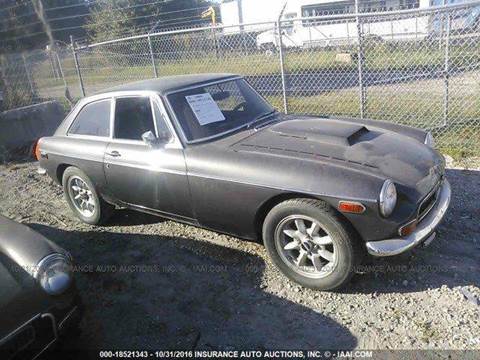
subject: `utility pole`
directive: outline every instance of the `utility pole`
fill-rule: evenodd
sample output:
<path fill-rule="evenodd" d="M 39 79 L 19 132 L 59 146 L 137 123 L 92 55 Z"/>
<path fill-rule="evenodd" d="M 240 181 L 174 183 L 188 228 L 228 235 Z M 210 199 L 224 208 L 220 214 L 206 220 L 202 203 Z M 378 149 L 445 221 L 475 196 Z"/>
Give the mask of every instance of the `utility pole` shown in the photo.
<path fill-rule="evenodd" d="M 358 76 L 359 88 L 360 116 L 363 120 L 365 113 L 365 109 L 366 97 L 364 84 L 363 73 L 364 58 L 363 47 L 363 39 L 361 19 L 359 15 L 360 11 L 359 0 L 355 0 L 356 25 L 357 29 L 358 43 Z"/>
<path fill-rule="evenodd" d="M 244 29 L 243 22 L 243 15 L 242 0 L 237 0 L 238 17 L 240 26 L 240 30 L 242 33 Z"/>
<path fill-rule="evenodd" d="M 211 19 L 211 28 L 213 44 L 214 44 L 216 58 L 218 58 L 218 45 L 215 28 L 216 24 L 216 13 L 214 8 L 213 7 L 209 7 L 209 8 L 201 13 L 201 18 L 206 18 L 210 17 Z"/>
<path fill-rule="evenodd" d="M 287 83 L 285 67 L 285 62 L 283 45 L 282 38 L 283 37 L 282 30 L 282 25 L 281 20 L 287 4 L 286 2 L 281 10 L 277 19 L 276 26 L 278 33 L 278 38 L 279 58 L 281 75 L 282 85 L 282 91 L 283 101 L 284 113 L 288 115 L 288 110 L 287 87 Z"/>
<path fill-rule="evenodd" d="M 73 35 L 70 35 L 71 46 L 73 54 L 74 62 L 78 77 L 80 89 L 82 97 L 85 97 L 85 90 L 82 77 L 81 70 L 79 65 L 78 56 L 76 50 L 76 45 L 73 39 Z"/>

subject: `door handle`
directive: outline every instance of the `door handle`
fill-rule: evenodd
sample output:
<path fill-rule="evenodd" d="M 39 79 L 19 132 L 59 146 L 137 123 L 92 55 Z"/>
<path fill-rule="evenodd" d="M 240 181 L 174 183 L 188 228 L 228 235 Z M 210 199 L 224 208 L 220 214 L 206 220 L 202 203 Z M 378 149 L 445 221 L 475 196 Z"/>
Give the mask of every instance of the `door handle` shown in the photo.
<path fill-rule="evenodd" d="M 118 151 L 114 150 L 115 151 L 107 152 L 106 151 L 106 155 L 108 155 L 114 157 L 120 157 L 121 155 Z"/>

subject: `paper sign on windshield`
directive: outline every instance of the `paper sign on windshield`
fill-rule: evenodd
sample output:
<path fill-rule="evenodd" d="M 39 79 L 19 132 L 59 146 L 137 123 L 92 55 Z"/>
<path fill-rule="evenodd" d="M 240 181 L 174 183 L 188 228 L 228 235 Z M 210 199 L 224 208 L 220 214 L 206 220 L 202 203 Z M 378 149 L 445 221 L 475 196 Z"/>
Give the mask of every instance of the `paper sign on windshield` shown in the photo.
<path fill-rule="evenodd" d="M 204 125 L 215 122 L 224 121 L 225 118 L 218 106 L 215 102 L 210 93 L 202 93 L 204 94 L 190 95 L 185 97 L 187 101 L 195 115 L 200 125 Z"/>

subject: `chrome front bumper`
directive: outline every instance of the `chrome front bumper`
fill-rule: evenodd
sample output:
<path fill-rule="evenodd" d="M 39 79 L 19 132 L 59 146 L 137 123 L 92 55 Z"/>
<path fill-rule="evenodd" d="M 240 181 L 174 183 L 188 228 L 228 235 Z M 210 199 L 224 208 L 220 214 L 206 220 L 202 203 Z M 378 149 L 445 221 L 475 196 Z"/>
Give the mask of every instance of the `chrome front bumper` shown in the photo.
<path fill-rule="evenodd" d="M 451 188 L 448 181 L 444 179 L 436 204 L 424 218 L 420 221 L 415 230 L 409 236 L 376 241 L 371 241 L 366 243 L 367 250 L 371 255 L 381 257 L 397 255 L 406 251 L 416 246 L 425 241 L 429 243 L 434 237 L 434 231 L 443 218 L 448 208 L 451 197 Z"/>

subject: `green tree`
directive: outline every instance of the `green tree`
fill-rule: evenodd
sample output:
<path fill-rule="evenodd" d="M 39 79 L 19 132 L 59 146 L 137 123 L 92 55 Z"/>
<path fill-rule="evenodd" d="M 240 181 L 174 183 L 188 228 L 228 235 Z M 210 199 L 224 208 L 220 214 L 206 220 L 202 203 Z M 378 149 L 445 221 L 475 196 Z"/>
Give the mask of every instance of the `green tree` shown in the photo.
<path fill-rule="evenodd" d="M 102 1 L 98 1 L 90 12 L 90 16 L 85 27 L 88 35 L 90 39 L 96 42 L 115 38 L 121 36 L 127 30 L 133 34 L 135 31 L 135 23 L 133 18 L 135 18 L 135 8 L 131 8 L 137 3 L 133 0 L 106 0 Z"/>
<path fill-rule="evenodd" d="M 44 48 L 46 44 L 51 43 L 52 39 L 68 42 L 71 34 L 77 38 L 85 36 L 85 32 L 83 27 L 89 13 L 89 2 L 82 0 L 9 0 L 4 2 L 0 8 L 0 53 L 13 52 L 35 48 Z M 49 26 L 51 33 L 51 38 L 47 35 Z M 39 14 L 43 14 L 43 19 L 39 17 Z M 44 11 L 39 11 L 41 7 Z"/>
<path fill-rule="evenodd" d="M 209 24 L 209 20 L 199 17 L 203 11 L 214 3 L 208 0 L 171 0 L 159 1 L 145 0 L 141 1 L 135 0 L 99 0 L 90 10 L 91 14 L 86 25 L 87 33 L 91 40 L 95 42 L 113 39 L 134 34 L 145 33 L 154 26 L 157 31 L 182 26 L 187 27 L 204 24 Z"/>

